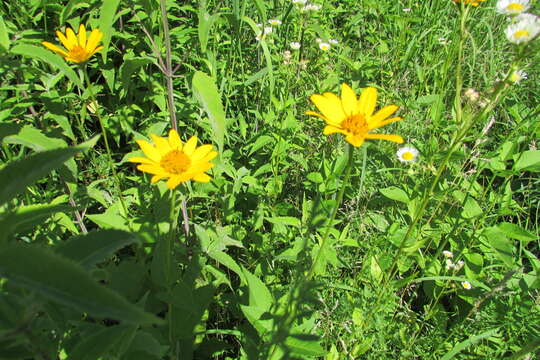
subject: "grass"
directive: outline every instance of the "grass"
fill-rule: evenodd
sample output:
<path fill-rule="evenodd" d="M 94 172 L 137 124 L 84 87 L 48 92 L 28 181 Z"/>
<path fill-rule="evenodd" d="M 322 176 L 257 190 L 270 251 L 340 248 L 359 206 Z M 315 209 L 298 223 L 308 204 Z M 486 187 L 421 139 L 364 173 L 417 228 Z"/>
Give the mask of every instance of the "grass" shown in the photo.
<path fill-rule="evenodd" d="M 290 1 L 106 1 L 24 2 L 0 5 L 0 125 L 1 154 L 0 183 L 14 191 L 0 195 L 0 227 L 7 229 L 0 237 L 0 258 L 16 255 L 25 266 L 0 261 L 0 359 L 291 359 L 304 358 L 339 359 L 537 359 L 540 344 L 538 190 L 538 39 L 520 47 L 506 41 L 507 18 L 495 12 L 495 0 L 468 8 L 446 1 L 320 1 L 320 11 L 304 12 Z M 416 163 L 399 163 L 396 154 L 399 144 L 376 139 L 354 149 L 349 178 L 343 176 L 350 166 L 343 135 L 322 135 L 324 121 L 304 114 L 306 110 L 317 110 L 308 97 L 328 91 L 339 95 L 342 82 L 351 85 L 357 94 L 370 85 L 379 89 L 377 108 L 396 103 L 404 120 L 384 127 L 377 132 L 400 135 L 420 152 Z M 220 152 L 208 183 L 186 182 L 171 192 L 162 180 L 155 184 L 127 160 L 143 155 L 134 140 L 167 135 L 175 122 L 183 142 L 194 135 Z M 41 48 L 41 40 L 55 42 L 54 31 L 69 26 L 77 29 L 80 23 L 104 31 L 104 48 L 82 67 Z M 283 21 L 261 40 L 255 40 L 261 25 L 274 18 Z M 529 76 L 514 84 L 505 76 L 514 68 L 524 69 Z M 33 158 L 40 154 L 55 171 L 38 169 Z M 61 166 L 46 151 L 54 150 L 71 159 Z M 99 283 L 97 292 L 77 288 L 77 283 Z M 338 41 L 325 52 L 316 42 Z M 130 304 L 120 312 L 118 295 Z M 289 49 L 293 40 L 302 43 L 299 50 Z M 83 148 L 72 148 L 100 134 Z M 453 252 L 449 264 L 442 251 Z M 540 14 L 537 3 L 527 11 Z M 338 215 L 330 225 L 333 209 Z"/>

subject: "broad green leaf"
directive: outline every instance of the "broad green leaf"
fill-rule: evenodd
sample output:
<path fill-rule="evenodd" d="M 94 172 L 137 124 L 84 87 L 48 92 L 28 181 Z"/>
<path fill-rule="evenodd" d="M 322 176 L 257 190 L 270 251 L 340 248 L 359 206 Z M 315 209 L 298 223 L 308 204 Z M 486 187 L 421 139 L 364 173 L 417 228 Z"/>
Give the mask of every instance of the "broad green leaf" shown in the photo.
<path fill-rule="evenodd" d="M 87 149 L 95 144 L 97 137 L 89 141 L 78 146 L 39 152 L 31 155 L 26 158 L 9 163 L 0 170 L 0 206 L 26 190 L 26 187 L 30 185 L 53 170 L 59 167 L 65 162 L 79 152 Z"/>
<path fill-rule="evenodd" d="M 98 283 L 79 265 L 45 248 L 35 246 L 19 244 L 11 244 L 0 249 L 0 274 L 12 281 L 12 285 L 26 288 L 36 292 L 50 300 L 70 307 L 93 316 L 113 319 L 136 324 L 162 324 L 162 320 L 130 303 L 113 291 Z"/>
<path fill-rule="evenodd" d="M 269 310 L 273 302 L 273 298 L 272 295 L 262 280 L 257 277 L 244 268 L 242 268 L 245 279 L 246 279 L 249 291 L 249 306 L 253 308 L 253 306 L 265 311 Z"/>
<path fill-rule="evenodd" d="M 130 332 L 132 327 L 124 325 L 113 325 L 115 326 L 105 327 L 83 338 L 69 353 L 70 358 L 81 360 L 98 360 L 112 349 L 126 333 Z"/>
<path fill-rule="evenodd" d="M 522 241 L 526 243 L 537 239 L 538 237 L 528 231 L 513 223 L 504 222 L 497 225 L 498 229 L 500 229 L 507 237 Z"/>
<path fill-rule="evenodd" d="M 303 335 L 299 336 L 291 335 L 286 338 L 285 343 L 286 348 L 291 351 L 295 355 L 299 356 L 303 356 L 318 357 L 325 356 L 327 353 L 321 345 L 318 338 L 315 336 L 309 336 Z"/>
<path fill-rule="evenodd" d="M 408 196 L 406 192 L 403 190 L 395 186 L 390 186 L 390 187 L 379 189 L 379 192 L 384 196 L 392 200 L 398 201 L 400 202 L 407 203 L 410 201 Z"/>
<path fill-rule="evenodd" d="M 56 248 L 55 251 L 60 254 L 76 262 L 85 268 L 88 268 L 107 260 L 117 251 L 128 245 L 135 243 L 140 243 L 140 238 L 135 234 L 119 230 L 96 230 L 88 233 L 73 237 L 69 240 Z"/>
<path fill-rule="evenodd" d="M 513 158 L 517 159 L 514 165 L 514 169 L 521 171 L 527 171 L 536 172 L 540 171 L 540 150 L 529 150 L 516 155 Z"/>
<path fill-rule="evenodd" d="M 211 125 L 213 134 L 212 135 L 213 140 L 217 145 L 220 155 L 223 151 L 224 139 L 226 132 L 226 118 L 219 92 L 214 80 L 203 72 L 197 71 L 194 76 L 192 82 L 193 93 L 207 114 Z"/>
<path fill-rule="evenodd" d="M 8 31 L 7 32 L 7 27 L 4 21 L 2 16 L 0 14 L 0 47 L 2 47 L 5 51 L 9 50 L 10 42 Z"/>
<path fill-rule="evenodd" d="M 496 227 L 491 227 L 484 230 L 482 234 L 485 240 L 484 242 L 491 246 L 495 251 L 495 253 L 501 261 L 502 260 L 507 266 L 513 266 L 515 262 L 515 258 L 513 253 L 514 249 L 513 243 L 508 239 L 503 231 Z"/>
<path fill-rule="evenodd" d="M 466 219 L 471 219 L 478 216 L 482 215 L 483 212 L 481 208 L 478 204 L 476 200 L 470 196 L 469 196 L 465 202 L 464 206 L 463 207 L 463 211 L 461 212 L 461 216 L 462 216 Z"/>
<path fill-rule="evenodd" d="M 265 219 L 271 223 L 274 224 L 290 226 L 299 227 L 301 226 L 301 222 L 300 219 L 294 217 L 284 216 L 279 216 L 275 217 L 266 217 Z"/>
<path fill-rule="evenodd" d="M 101 52 L 102 56 L 104 62 L 107 62 L 107 53 L 112 34 L 114 30 L 112 26 L 113 25 L 116 13 L 120 0 L 103 0 L 100 10 L 100 16 L 98 22 L 98 27 L 103 33 L 103 37 L 102 41 L 104 48 Z"/>
<path fill-rule="evenodd" d="M 68 77 L 71 82 L 72 82 L 80 88 L 83 88 L 82 82 L 75 72 L 66 62 L 63 58 L 49 50 L 45 48 L 32 45 L 24 44 L 15 45 L 11 50 L 12 53 L 17 54 L 31 58 L 36 58 L 41 60 L 46 63 L 50 64 L 57 68 Z"/>
<path fill-rule="evenodd" d="M 18 133 L 5 137 L 4 142 L 6 143 L 23 145 L 36 151 L 50 150 L 55 148 L 66 147 L 67 143 L 63 140 L 58 138 L 52 138 L 45 135 L 38 129 L 30 125 L 26 125 L 18 131 Z"/>

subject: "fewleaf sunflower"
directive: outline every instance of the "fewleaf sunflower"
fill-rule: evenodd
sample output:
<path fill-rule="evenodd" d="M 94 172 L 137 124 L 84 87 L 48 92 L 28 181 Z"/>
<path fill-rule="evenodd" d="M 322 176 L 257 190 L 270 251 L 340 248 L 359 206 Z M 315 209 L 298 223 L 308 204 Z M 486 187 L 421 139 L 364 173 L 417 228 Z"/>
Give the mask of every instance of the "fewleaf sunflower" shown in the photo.
<path fill-rule="evenodd" d="M 154 175 L 151 180 L 152 185 L 160 180 L 168 178 L 166 185 L 170 189 L 174 189 L 181 183 L 190 180 L 201 182 L 209 182 L 211 178 L 205 172 L 214 166 L 209 161 L 216 157 L 218 153 L 212 150 L 212 145 L 203 145 L 197 148 L 197 137 L 193 135 L 184 145 L 181 140 L 176 130 L 170 130 L 168 138 L 157 136 L 153 134 L 150 135 L 155 145 L 153 145 L 144 140 L 135 140 L 147 157 L 134 157 L 129 159 L 130 162 L 139 163 L 137 169 Z"/>
<path fill-rule="evenodd" d="M 103 48 L 103 46 L 97 46 L 103 37 L 103 33 L 98 29 L 93 29 L 87 39 L 87 32 L 85 27 L 82 23 L 76 36 L 72 28 L 66 28 L 66 35 L 59 31 L 56 31 L 56 35 L 65 48 L 65 50 L 47 41 L 43 41 L 42 45 L 65 58 L 65 60 L 77 63 L 82 63 L 87 61 L 92 56 Z"/>
<path fill-rule="evenodd" d="M 345 140 L 355 147 L 361 146 L 366 139 L 379 139 L 392 141 L 398 143 L 403 143 L 404 141 L 402 137 L 398 135 L 380 134 L 374 134 L 369 132 L 386 125 L 403 119 L 400 117 L 387 118 L 397 111 L 398 106 L 394 105 L 386 106 L 374 114 L 377 97 L 377 89 L 372 87 L 365 88 L 358 100 L 355 93 L 346 83 L 342 84 L 341 98 L 334 94 L 328 92 L 321 95 L 315 94 L 309 97 L 321 113 L 317 113 L 313 111 L 306 111 L 307 115 L 315 116 L 324 120 L 327 124 L 324 129 L 324 134 L 340 133 L 345 135 Z"/>

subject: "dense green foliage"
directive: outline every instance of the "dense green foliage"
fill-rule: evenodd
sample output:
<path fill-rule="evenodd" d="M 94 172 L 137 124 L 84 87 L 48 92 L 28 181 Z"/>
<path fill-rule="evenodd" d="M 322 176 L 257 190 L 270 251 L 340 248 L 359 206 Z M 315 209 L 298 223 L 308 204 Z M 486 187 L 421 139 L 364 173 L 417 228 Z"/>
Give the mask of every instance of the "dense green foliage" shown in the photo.
<path fill-rule="evenodd" d="M 289 0 L 170 1 L 148 0 L 22 0 L 1 2 L 0 8 L 0 359 L 336 359 L 540 359 L 540 206 L 539 39 L 519 46 L 506 41 L 507 17 L 496 13 L 494 0 L 470 7 L 449 1 L 320 0 L 321 9 L 308 11 Z M 324 121 L 304 113 L 316 108 L 308 99 L 312 94 L 339 93 L 343 82 L 359 93 L 370 85 L 380 90 L 377 108 L 396 103 L 404 120 L 386 126 L 379 132 L 398 134 L 419 151 L 416 161 L 399 162 L 394 142 L 370 140 L 355 149 L 339 134 L 323 135 Z M 170 191 L 162 180 L 155 184 L 128 159 L 144 155 L 134 140 L 167 135 L 175 122 L 183 142 L 195 135 L 218 152 L 209 183 L 190 181 Z M 54 31 L 82 25 L 103 31 L 102 48 L 85 64 L 72 63 L 40 45 L 43 40 L 58 44 Z M 520 68 L 529 74 L 519 82 L 511 76 Z M 269 19 L 282 21 L 265 32 Z M 535 2 L 529 12 L 540 15 L 540 7 Z M 329 51 L 320 50 L 320 43 L 329 43 Z M 300 49 L 291 49 L 290 42 L 300 42 Z"/>

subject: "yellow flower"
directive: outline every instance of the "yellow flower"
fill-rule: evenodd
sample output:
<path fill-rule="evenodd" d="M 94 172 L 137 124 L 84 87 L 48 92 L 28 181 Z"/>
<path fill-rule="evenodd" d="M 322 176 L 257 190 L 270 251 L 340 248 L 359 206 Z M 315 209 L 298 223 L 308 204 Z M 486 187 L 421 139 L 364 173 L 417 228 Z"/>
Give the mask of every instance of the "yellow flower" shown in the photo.
<path fill-rule="evenodd" d="M 478 6 L 480 2 L 486 1 L 484 0 L 452 0 L 456 3 L 460 3 L 462 2 L 466 5 Z"/>
<path fill-rule="evenodd" d="M 42 45 L 65 58 L 65 60 L 77 63 L 85 62 L 92 56 L 103 48 L 103 46 L 97 46 L 103 37 L 103 33 L 98 29 L 93 29 L 88 38 L 85 27 L 82 23 L 79 28 L 78 36 L 77 34 L 76 36 L 72 28 L 66 28 L 66 35 L 59 31 L 55 31 L 58 38 L 64 46 L 66 50 L 63 49 L 49 42 L 43 41 Z"/>
<path fill-rule="evenodd" d="M 341 98 L 332 93 L 315 94 L 310 97 L 311 101 L 316 105 L 321 114 L 311 111 L 306 111 L 307 115 L 316 116 L 324 120 L 327 124 L 324 129 L 324 134 L 340 133 L 345 135 L 345 140 L 355 147 L 361 146 L 366 139 L 380 139 L 392 141 L 398 143 L 403 143 L 404 141 L 402 137 L 398 135 L 378 134 L 372 134 L 370 131 L 403 119 L 399 117 L 387 118 L 397 111 L 398 106 L 394 105 L 386 106 L 374 114 L 377 97 L 377 90 L 372 87 L 365 88 L 358 100 L 355 93 L 346 83 L 342 84 Z"/>
<path fill-rule="evenodd" d="M 139 163 L 137 169 L 154 175 L 150 182 L 154 184 L 162 179 L 168 178 L 166 185 L 170 189 L 174 189 L 181 183 L 190 180 L 201 182 L 209 182 L 211 177 L 204 173 L 214 166 L 209 161 L 216 157 L 218 153 L 212 150 L 212 145 L 203 145 L 197 148 L 197 137 L 193 135 L 184 145 L 181 140 L 176 130 L 170 130 L 168 138 L 163 137 L 159 137 L 153 134 L 150 135 L 155 145 L 153 145 L 144 140 L 136 140 L 146 157 L 134 157 L 129 159 L 130 162 Z"/>

